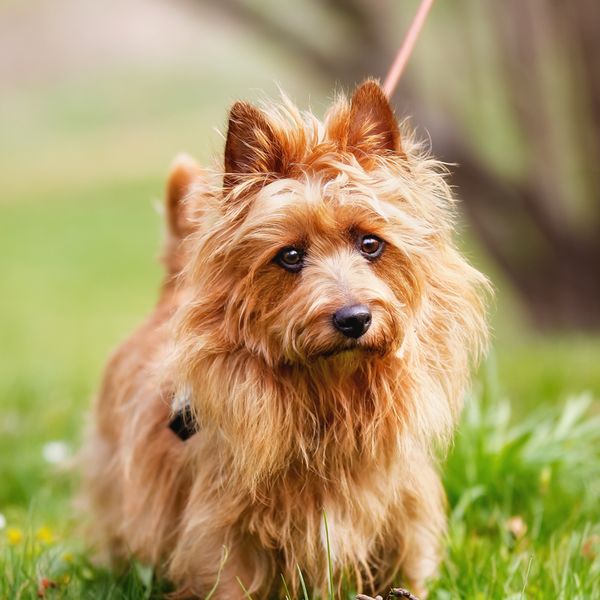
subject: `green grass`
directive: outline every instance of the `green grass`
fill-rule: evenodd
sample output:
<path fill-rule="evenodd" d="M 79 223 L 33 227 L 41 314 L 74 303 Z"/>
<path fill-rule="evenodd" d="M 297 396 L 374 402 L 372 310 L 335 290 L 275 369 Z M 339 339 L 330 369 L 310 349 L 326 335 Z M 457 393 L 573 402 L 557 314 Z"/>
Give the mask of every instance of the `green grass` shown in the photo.
<path fill-rule="evenodd" d="M 591 396 L 584 394 L 553 406 L 543 403 L 525 418 L 514 423 L 511 417 L 511 403 L 501 395 L 494 377 L 488 373 L 482 391 L 468 403 L 454 448 L 445 467 L 445 481 L 450 503 L 449 553 L 432 596 L 436 598 L 600 598 L 600 562 L 594 555 L 599 551 L 600 515 L 600 417 L 591 415 Z"/>

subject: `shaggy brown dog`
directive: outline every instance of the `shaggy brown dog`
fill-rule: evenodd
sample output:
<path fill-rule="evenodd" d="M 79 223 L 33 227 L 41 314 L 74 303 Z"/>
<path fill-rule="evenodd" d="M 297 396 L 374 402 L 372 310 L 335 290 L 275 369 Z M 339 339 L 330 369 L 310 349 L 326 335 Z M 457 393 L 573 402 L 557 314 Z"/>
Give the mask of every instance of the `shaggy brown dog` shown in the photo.
<path fill-rule="evenodd" d="M 259 600 L 278 595 L 282 573 L 292 591 L 299 585 L 298 568 L 317 591 L 328 586 L 327 548 L 329 544 L 335 583 L 344 575 L 361 588 L 381 591 L 399 572 L 416 593 L 423 593 L 426 580 L 436 573 L 445 526 L 444 494 L 432 455 L 448 441 L 459 413 L 471 365 L 483 348 L 487 332 L 482 295 L 488 283 L 465 261 L 453 243 L 454 204 L 440 165 L 425 154 L 408 133 L 402 134 L 379 84 L 369 80 L 358 88 L 349 102 L 340 97 L 322 124 L 310 114 L 301 114 L 288 102 L 263 110 L 240 101 L 231 108 L 222 174 L 203 172 L 189 159 L 177 161 L 170 178 L 167 204 L 168 240 L 166 252 L 167 277 L 155 312 L 111 358 L 95 408 L 95 423 L 85 451 L 86 492 L 103 547 L 114 557 L 134 556 L 162 567 L 182 595 L 243 598 L 241 583 Z M 179 437 L 174 432 L 186 418 L 194 429 Z"/>

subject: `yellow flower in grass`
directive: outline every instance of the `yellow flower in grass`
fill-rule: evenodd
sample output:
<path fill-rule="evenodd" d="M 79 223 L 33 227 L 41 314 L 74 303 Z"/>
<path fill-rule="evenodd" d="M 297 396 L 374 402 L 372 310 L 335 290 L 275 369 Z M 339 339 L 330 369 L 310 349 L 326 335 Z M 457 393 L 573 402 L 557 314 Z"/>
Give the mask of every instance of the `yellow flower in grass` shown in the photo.
<path fill-rule="evenodd" d="M 14 527 L 9 527 L 6 532 L 6 536 L 8 541 L 10 545 L 16 545 L 20 543 L 23 539 L 23 533 L 21 529 Z"/>
<path fill-rule="evenodd" d="M 53 541 L 54 537 L 50 529 L 46 526 L 42 526 L 37 530 L 36 535 L 36 539 L 43 544 L 49 544 Z"/>

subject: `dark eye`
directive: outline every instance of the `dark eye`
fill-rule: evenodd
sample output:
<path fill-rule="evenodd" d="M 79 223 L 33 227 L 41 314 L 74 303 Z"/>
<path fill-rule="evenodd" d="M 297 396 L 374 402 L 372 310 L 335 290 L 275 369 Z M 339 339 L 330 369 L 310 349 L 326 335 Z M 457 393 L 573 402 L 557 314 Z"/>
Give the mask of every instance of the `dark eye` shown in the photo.
<path fill-rule="evenodd" d="M 304 258 L 304 252 L 302 249 L 293 247 L 285 247 L 276 256 L 275 261 L 281 266 L 287 270 L 292 272 L 296 272 L 302 269 Z"/>
<path fill-rule="evenodd" d="M 373 260 L 379 257 L 382 253 L 385 246 L 385 241 L 376 236 L 368 234 L 361 237 L 358 244 L 360 252 L 369 260 Z"/>

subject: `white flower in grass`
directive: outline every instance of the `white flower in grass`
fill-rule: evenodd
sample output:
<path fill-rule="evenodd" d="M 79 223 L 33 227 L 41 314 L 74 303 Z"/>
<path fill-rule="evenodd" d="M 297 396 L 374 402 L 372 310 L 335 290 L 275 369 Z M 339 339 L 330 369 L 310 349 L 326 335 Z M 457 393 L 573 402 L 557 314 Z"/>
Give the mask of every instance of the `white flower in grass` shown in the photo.
<path fill-rule="evenodd" d="M 6 526 L 6 520 L 5 516 L 1 513 L 0 514 L 0 530 L 4 529 Z"/>
<path fill-rule="evenodd" d="M 69 446 L 63 441 L 52 441 L 45 444 L 42 449 L 42 454 L 45 461 L 51 464 L 57 464 L 63 462 L 70 454 Z"/>

